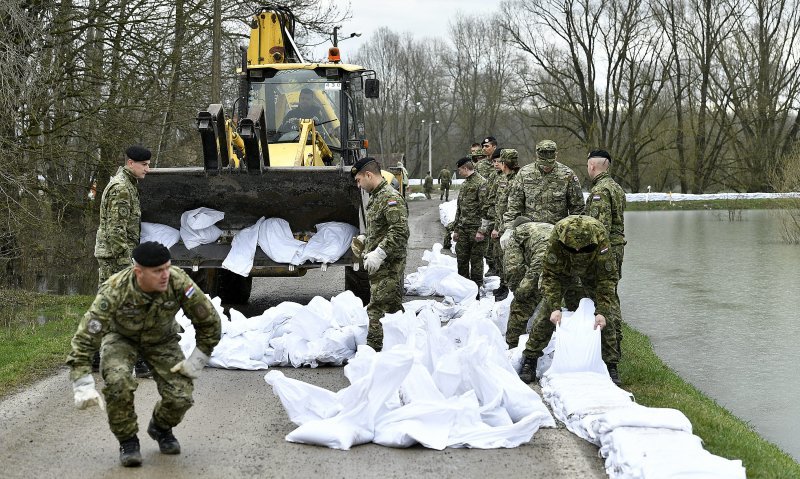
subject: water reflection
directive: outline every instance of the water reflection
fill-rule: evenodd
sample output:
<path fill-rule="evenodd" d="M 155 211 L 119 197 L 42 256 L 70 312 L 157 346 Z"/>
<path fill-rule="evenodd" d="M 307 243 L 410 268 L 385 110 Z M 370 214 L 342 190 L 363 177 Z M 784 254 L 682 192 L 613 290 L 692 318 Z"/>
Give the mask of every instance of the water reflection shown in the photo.
<path fill-rule="evenodd" d="M 626 248 L 620 292 L 624 317 L 632 326 L 650 337 L 658 355 L 689 382 L 741 418 L 751 423 L 762 436 L 777 444 L 796 459 L 800 459 L 800 437 L 793 433 L 800 428 L 800 378 L 795 373 L 800 332 L 796 302 L 800 288 L 800 247 L 782 243 L 775 212 L 746 210 L 740 220 L 729 221 L 728 216 L 709 211 L 626 212 Z"/>

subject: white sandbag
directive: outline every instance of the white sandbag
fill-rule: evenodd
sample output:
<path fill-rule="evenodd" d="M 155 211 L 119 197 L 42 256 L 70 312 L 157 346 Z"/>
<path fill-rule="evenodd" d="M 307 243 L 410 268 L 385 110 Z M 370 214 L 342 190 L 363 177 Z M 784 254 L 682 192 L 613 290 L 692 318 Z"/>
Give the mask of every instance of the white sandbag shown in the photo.
<path fill-rule="evenodd" d="M 272 260 L 278 263 L 290 263 L 298 252 L 304 248 L 306 243 L 294 238 L 288 221 L 281 218 L 267 218 L 260 226 L 258 236 L 258 244 L 264 253 Z"/>
<path fill-rule="evenodd" d="M 331 417 L 337 414 L 342 409 L 335 393 L 308 383 L 286 377 L 282 372 L 273 370 L 267 373 L 264 377 L 265 381 L 273 387 L 273 391 L 279 398 L 290 420 L 298 426 L 309 422 Z"/>
<path fill-rule="evenodd" d="M 181 239 L 179 230 L 167 225 L 147 222 L 142 222 L 141 225 L 140 242 L 142 243 L 150 241 L 154 241 L 160 243 L 169 249 Z"/>
<path fill-rule="evenodd" d="M 262 217 L 255 224 L 240 231 L 233 237 L 231 249 L 222 264 L 222 267 L 243 277 L 247 277 L 252 269 L 256 250 L 260 226 L 266 218 Z"/>
<path fill-rule="evenodd" d="M 443 296 L 449 296 L 453 298 L 456 303 L 460 303 L 469 301 L 476 297 L 478 293 L 478 286 L 472 281 L 452 271 L 440 281 L 436 288 L 437 293 Z"/>
<path fill-rule="evenodd" d="M 546 374 L 557 374 L 575 372 L 594 372 L 608 376 L 608 371 L 601 357 L 601 333 L 600 328 L 594 329 L 595 305 L 590 298 L 582 298 L 578 308 L 574 313 L 564 312 L 561 323 L 556 329 L 556 344 L 552 364 Z"/>
<path fill-rule="evenodd" d="M 322 420 L 306 422 L 286 436 L 286 441 L 322 445 L 333 448 L 347 450 L 355 445 L 373 441 L 376 416 L 387 413 L 385 404 L 391 395 L 396 395 L 400 385 L 410 370 L 414 358 L 402 351 L 393 350 L 382 352 L 373 356 L 374 361 L 369 373 L 358 381 L 339 393 L 339 398 L 342 403 L 342 411 L 334 417 Z"/>
<path fill-rule="evenodd" d="M 391 411 L 381 417 L 375 427 L 374 443 L 390 447 L 409 447 L 418 443 L 426 447 L 438 450 L 446 448 L 450 442 L 449 438 L 452 426 L 461 411 L 460 406 L 442 400 L 438 401 L 416 401 L 412 403 Z"/>
<path fill-rule="evenodd" d="M 592 424 L 593 430 L 598 434 L 605 434 L 619 427 L 643 427 L 669 429 L 692 433 L 692 425 L 688 418 L 679 410 L 668 408 L 655 408 L 645 407 L 637 404 L 633 404 L 628 408 L 611 410 L 597 417 Z"/>
<path fill-rule="evenodd" d="M 341 222 L 327 222 L 318 224 L 316 226 L 317 233 L 313 235 L 303 249 L 297 251 L 292 259 L 292 264 L 299 265 L 307 261 L 323 263 L 333 263 L 339 260 L 350 248 L 352 238 L 358 235 L 358 229 L 352 225 Z"/>
<path fill-rule="evenodd" d="M 207 244 L 215 242 L 222 235 L 222 230 L 214 225 L 225 217 L 223 212 L 204 207 L 184 212 L 181 216 L 181 223 L 180 234 L 183 242 L 187 249 L 192 249 L 202 244 Z"/>
<path fill-rule="evenodd" d="M 457 200 L 453 200 L 439 204 L 439 209 L 440 223 L 445 227 L 449 224 L 453 222 L 455 218 L 457 207 Z"/>

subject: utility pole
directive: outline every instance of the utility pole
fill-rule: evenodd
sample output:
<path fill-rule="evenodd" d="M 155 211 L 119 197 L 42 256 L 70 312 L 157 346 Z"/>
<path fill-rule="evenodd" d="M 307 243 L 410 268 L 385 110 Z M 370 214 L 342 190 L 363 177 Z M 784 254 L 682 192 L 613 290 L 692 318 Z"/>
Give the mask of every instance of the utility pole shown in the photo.
<path fill-rule="evenodd" d="M 428 123 L 428 171 L 431 172 L 433 171 L 432 166 L 432 128 L 434 121 L 437 125 L 439 122 L 438 120 L 434 120 Z M 422 120 L 423 126 L 427 121 Z"/>

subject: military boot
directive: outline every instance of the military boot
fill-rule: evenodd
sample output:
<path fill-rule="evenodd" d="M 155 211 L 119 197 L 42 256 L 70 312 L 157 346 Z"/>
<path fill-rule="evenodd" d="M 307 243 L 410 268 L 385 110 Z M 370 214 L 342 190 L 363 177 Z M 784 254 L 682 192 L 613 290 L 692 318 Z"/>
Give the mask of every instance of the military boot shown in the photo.
<path fill-rule="evenodd" d="M 506 299 L 509 293 L 509 289 L 508 288 L 505 284 L 501 284 L 500 288 L 496 289 L 493 293 L 495 301 L 502 301 Z"/>
<path fill-rule="evenodd" d="M 137 467 L 141 465 L 142 461 L 142 457 L 140 451 L 140 444 L 137 436 L 133 436 L 133 437 L 124 441 L 120 441 L 120 461 L 123 467 Z"/>
<path fill-rule="evenodd" d="M 180 445 L 178 441 L 174 436 L 171 428 L 163 429 L 156 425 L 153 419 L 151 419 L 147 431 L 149 436 L 158 442 L 159 446 L 160 452 L 164 454 L 180 454 Z"/>
<path fill-rule="evenodd" d="M 621 387 L 622 383 L 619 377 L 617 369 L 617 363 L 607 363 L 607 367 L 609 374 L 612 381 L 616 386 Z"/>
<path fill-rule="evenodd" d="M 522 368 L 519 374 L 519 379 L 527 384 L 536 383 L 536 369 L 538 358 L 529 358 L 523 355 L 523 361 Z"/>

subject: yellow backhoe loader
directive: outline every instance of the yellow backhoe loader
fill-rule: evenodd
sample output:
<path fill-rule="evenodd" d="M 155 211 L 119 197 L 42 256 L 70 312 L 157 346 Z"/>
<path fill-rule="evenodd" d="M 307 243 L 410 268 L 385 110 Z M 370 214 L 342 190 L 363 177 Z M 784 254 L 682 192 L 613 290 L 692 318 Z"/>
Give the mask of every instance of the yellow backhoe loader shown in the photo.
<path fill-rule="evenodd" d="M 373 71 L 338 61 L 338 49 L 331 49 L 328 63 L 305 63 L 293 40 L 294 18 L 288 10 L 264 10 L 257 12 L 252 18 L 249 45 L 242 53 L 238 107 L 231 119 L 220 104 L 211 104 L 197 115 L 196 122 L 203 148 L 203 167 L 153 169 L 141 183 L 142 221 L 166 224 L 179 229 L 181 213 L 201 206 L 223 211 L 226 217 L 216 225 L 225 232 L 219 241 L 188 250 L 181 242 L 171 248 L 173 264 L 189 270 L 206 293 L 221 296 L 226 303 L 247 303 L 254 276 L 303 276 L 309 269 L 323 267 L 318 262 L 296 266 L 274 262 L 257 248 L 253 268 L 247 278 L 222 269 L 221 265 L 231 248 L 231 239 L 240 230 L 254 224 L 260 217 L 286 219 L 296 237 L 303 238 L 313 232 L 316 224 L 332 221 L 349 223 L 364 231 L 366 197 L 350 176 L 350 166 L 366 155 L 367 143 L 364 125 L 364 98 L 378 98 L 379 83 Z M 370 297 L 365 272 L 358 268 L 358 260 L 349 252 L 331 266 L 345 267 L 345 288 L 352 290 L 366 302 Z"/>

